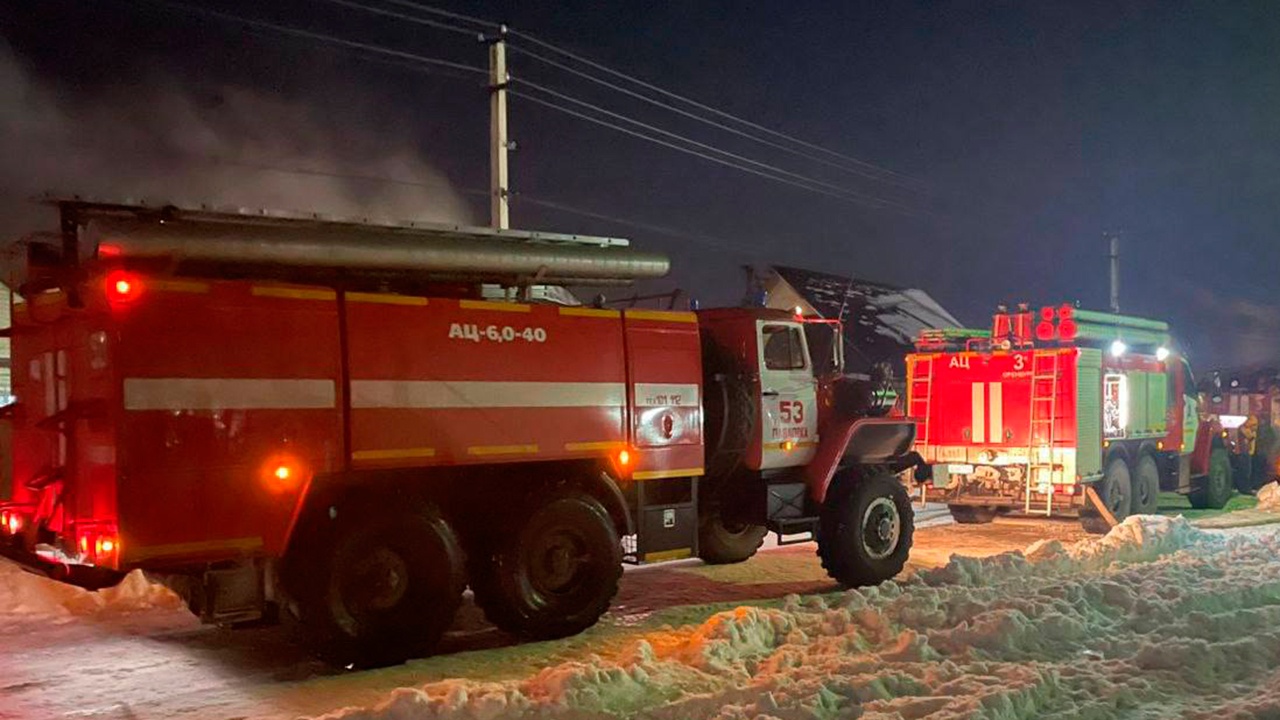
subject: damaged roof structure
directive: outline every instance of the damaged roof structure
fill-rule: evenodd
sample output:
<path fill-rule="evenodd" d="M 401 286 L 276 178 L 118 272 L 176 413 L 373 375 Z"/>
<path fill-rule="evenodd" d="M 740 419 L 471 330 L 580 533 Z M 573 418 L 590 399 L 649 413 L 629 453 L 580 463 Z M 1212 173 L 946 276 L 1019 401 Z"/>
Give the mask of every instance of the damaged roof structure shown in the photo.
<path fill-rule="evenodd" d="M 907 288 L 826 273 L 776 265 L 748 269 L 752 286 L 764 290 L 768 307 L 791 310 L 799 307 L 804 315 L 843 320 L 846 367 L 850 372 L 865 373 L 878 363 L 889 363 L 901 378 L 905 355 L 913 349 L 913 343 L 922 329 L 962 327 L 961 323 L 923 290 Z"/>

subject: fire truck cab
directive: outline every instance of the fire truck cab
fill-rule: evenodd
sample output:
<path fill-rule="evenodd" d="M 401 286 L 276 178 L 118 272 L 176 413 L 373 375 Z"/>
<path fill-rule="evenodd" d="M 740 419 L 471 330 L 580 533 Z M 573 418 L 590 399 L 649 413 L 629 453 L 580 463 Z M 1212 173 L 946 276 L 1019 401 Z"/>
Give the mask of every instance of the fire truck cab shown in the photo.
<path fill-rule="evenodd" d="M 687 557 L 732 563 L 752 556 L 768 530 L 816 541 L 827 572 L 846 585 L 879 583 L 901 571 L 911 544 L 911 506 L 897 475 L 916 465 L 913 422 L 885 417 L 864 382 L 843 376 L 839 356 L 812 358 L 808 337 L 832 328 L 763 307 L 693 312 L 538 302 L 528 296 L 533 285 L 612 285 L 665 274 L 668 261 L 615 239 L 447 226 L 395 225 L 67 200 L 59 202 L 63 232 L 28 241 L 12 329 L 16 401 L 3 421 L 11 430 L 0 507 L 7 547 L 58 576 L 142 569 L 167 582 L 205 621 L 230 623 L 258 620 L 277 610 L 296 617 L 315 648 L 334 662 L 377 666 L 428 652 L 449 626 L 467 585 L 492 623 L 520 637 L 553 639 L 595 624 L 616 593 L 622 565 Z"/>
<path fill-rule="evenodd" d="M 929 496 L 947 503 L 958 522 L 984 523 L 1005 512 L 1078 515 L 1087 529 L 1100 532 L 1132 513 L 1154 513 L 1161 489 L 1186 493 L 1195 507 L 1223 507 L 1232 492 L 1231 469 L 1218 427 L 1202 421 L 1195 382 L 1186 360 L 1172 351 L 1166 323 L 1063 306 L 1032 311 L 1026 306 L 995 314 L 991 331 L 939 330 L 922 333 L 915 353 L 908 358 L 908 412 L 919 424 L 918 449 L 934 468 Z"/>

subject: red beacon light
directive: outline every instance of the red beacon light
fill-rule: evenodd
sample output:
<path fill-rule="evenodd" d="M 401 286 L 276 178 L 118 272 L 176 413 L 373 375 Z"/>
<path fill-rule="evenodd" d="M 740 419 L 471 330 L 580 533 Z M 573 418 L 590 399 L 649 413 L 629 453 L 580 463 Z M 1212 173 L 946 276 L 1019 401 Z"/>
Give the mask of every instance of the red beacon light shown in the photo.
<path fill-rule="evenodd" d="M 109 302 L 116 305 L 131 303 L 138 297 L 144 287 L 137 276 L 121 271 L 116 271 L 107 275 L 105 282 L 105 289 Z"/>

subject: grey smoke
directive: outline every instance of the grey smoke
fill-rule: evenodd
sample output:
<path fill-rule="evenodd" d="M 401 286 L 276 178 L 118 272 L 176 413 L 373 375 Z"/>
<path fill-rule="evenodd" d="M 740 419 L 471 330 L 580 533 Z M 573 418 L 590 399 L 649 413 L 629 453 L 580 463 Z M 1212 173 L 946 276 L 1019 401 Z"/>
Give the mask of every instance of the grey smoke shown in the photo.
<path fill-rule="evenodd" d="M 0 39 L 0 238 L 7 242 L 35 230 L 55 229 L 53 213 L 29 202 L 29 198 L 49 191 L 115 201 L 127 199 L 161 203 L 259 208 L 389 220 L 411 220 L 474 224 L 474 210 L 426 160 L 415 140 L 391 127 L 369 100 L 343 90 L 323 102 L 341 104 L 341 114 L 236 86 L 198 93 L 167 77 L 138 78 L 105 92 L 76 93 L 39 82 Z"/>

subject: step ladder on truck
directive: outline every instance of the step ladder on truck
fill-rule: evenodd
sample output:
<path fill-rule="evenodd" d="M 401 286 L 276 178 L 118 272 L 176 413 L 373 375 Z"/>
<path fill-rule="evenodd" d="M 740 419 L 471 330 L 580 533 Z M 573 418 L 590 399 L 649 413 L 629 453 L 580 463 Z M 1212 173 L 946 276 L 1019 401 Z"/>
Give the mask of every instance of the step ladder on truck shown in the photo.
<path fill-rule="evenodd" d="M 1186 359 L 1172 351 L 1168 325 L 1160 321 L 1085 310 L 1067 304 L 1032 310 L 1026 305 L 997 309 L 990 331 L 934 330 L 922 333 L 908 361 L 908 413 L 918 423 L 919 452 L 934 468 L 927 495 L 947 504 L 958 523 L 983 523 L 1007 513 L 1078 517 L 1089 531 L 1103 531 L 1131 514 L 1156 512 L 1160 491 L 1185 493 L 1195 507 L 1223 507 L 1232 492 L 1231 469 L 1219 428 L 1210 420 L 1202 421 L 1194 378 Z"/>

